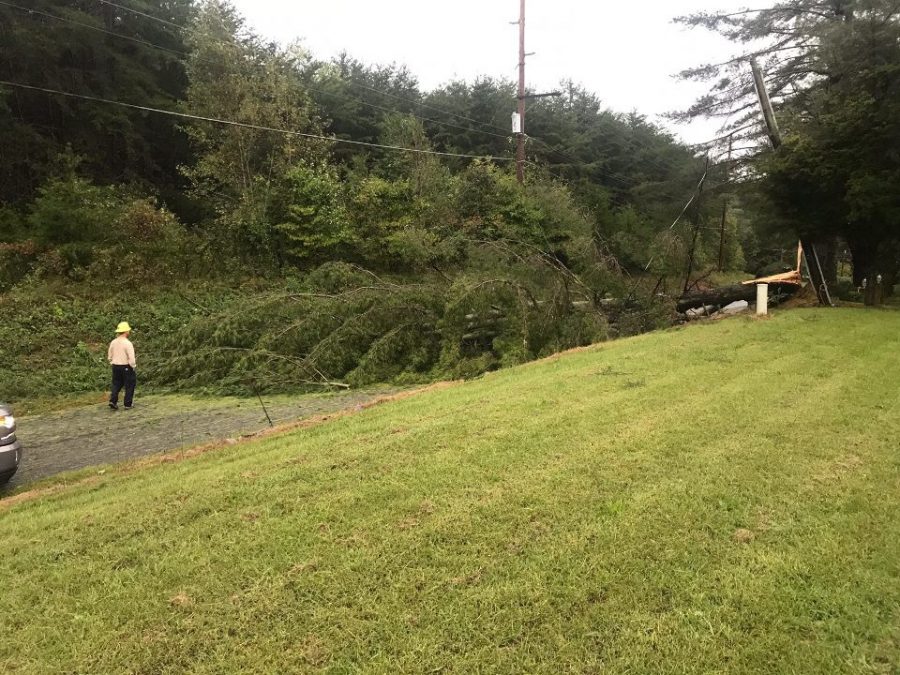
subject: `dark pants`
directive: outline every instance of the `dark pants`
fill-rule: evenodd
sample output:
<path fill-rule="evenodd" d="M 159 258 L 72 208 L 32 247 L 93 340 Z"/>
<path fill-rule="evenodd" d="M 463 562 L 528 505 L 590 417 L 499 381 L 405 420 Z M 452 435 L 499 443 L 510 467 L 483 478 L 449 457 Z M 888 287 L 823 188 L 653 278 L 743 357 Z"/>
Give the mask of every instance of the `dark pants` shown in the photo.
<path fill-rule="evenodd" d="M 136 374 L 134 369 L 130 366 L 112 365 L 112 385 L 111 389 L 110 402 L 114 404 L 118 404 L 118 396 L 123 387 L 125 388 L 124 405 L 129 408 L 133 402 L 133 398 L 136 385 Z"/>

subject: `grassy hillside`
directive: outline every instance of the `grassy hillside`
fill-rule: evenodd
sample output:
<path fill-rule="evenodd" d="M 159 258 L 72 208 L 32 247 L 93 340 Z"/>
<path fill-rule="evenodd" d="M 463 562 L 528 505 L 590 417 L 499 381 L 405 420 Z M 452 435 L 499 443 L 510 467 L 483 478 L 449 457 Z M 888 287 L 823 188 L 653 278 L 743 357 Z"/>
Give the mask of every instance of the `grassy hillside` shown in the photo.
<path fill-rule="evenodd" d="M 738 319 L 638 337 L 500 372 L 300 431 L 138 471 L 115 472 L 47 498 L 0 508 L 0 627 L 0 670 L 7 672 L 439 672 L 701 672 L 888 673 L 900 670 L 900 357 L 900 312 L 796 310 L 768 320 Z"/>

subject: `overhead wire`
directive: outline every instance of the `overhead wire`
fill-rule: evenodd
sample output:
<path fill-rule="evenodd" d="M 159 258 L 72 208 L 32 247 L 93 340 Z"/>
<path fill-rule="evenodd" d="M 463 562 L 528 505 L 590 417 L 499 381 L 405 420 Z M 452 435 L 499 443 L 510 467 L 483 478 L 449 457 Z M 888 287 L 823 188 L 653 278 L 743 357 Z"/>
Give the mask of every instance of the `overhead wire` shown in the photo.
<path fill-rule="evenodd" d="M 550 145 L 544 141 L 540 141 L 559 157 L 566 159 L 574 166 L 582 167 L 589 172 L 594 172 L 600 175 L 619 182 L 622 186 L 630 188 L 637 187 L 641 183 L 633 176 L 629 177 L 622 174 L 608 171 L 584 162 L 574 157 L 557 147 Z M 667 174 L 673 170 L 673 167 L 659 164 L 648 160 L 648 164 Z M 600 152 L 611 147 L 615 147 L 620 150 L 625 150 L 624 147 L 613 144 L 607 144 L 600 149 Z M 666 180 L 661 182 L 670 182 L 670 180 Z"/>
<path fill-rule="evenodd" d="M 526 159 L 526 164 L 540 171 L 544 171 L 559 180 L 566 183 L 571 182 L 571 178 L 566 176 L 545 164 L 539 164 Z M 667 191 L 665 192 L 654 192 L 652 196 L 655 199 L 677 199 L 680 195 Z M 656 186 L 662 185 L 664 183 L 657 183 Z"/>
<path fill-rule="evenodd" d="M 41 16 L 61 22 L 67 23 L 91 30 L 113 37 L 119 38 L 185 58 L 192 58 L 192 55 L 187 52 L 162 46 L 152 42 L 111 31 L 83 22 L 25 7 L 4 0 L 0 0 L 0 5 L 5 6 L 27 13 Z M 355 99 L 357 103 L 364 106 L 392 113 L 406 114 L 421 120 L 462 130 L 485 134 L 505 139 L 509 139 L 509 135 L 503 135 L 462 126 L 409 113 L 405 113 L 359 99 Z M 186 31 L 186 27 L 106 0 L 97 1 L 135 14 Z M 341 99 L 340 94 L 323 90 L 304 82 L 304 86 L 307 90 Z M 202 62 L 219 65 L 214 61 L 200 57 L 195 57 Z"/>
<path fill-rule="evenodd" d="M 531 136 L 526 136 L 537 141 L 546 147 L 549 151 L 554 153 L 561 158 L 569 160 L 572 164 L 584 167 L 590 170 L 597 171 L 603 175 L 610 177 L 624 178 L 628 183 L 633 182 L 633 180 L 622 176 L 622 174 L 614 173 L 594 167 L 574 157 L 567 152 L 539 138 Z M 663 164 L 658 160 L 650 158 L 643 159 L 650 166 L 664 172 L 671 171 L 672 167 Z M 624 151 L 628 149 L 623 146 L 615 143 L 608 142 L 595 150 L 601 152 L 614 148 L 620 151 Z M 649 146 L 641 146 L 645 148 Z"/>
<path fill-rule="evenodd" d="M 399 111 L 358 99 L 357 102 L 365 106 L 384 111 L 411 115 L 423 121 L 429 122 L 467 131 L 473 131 L 505 139 L 509 138 L 509 134 L 499 134 L 457 125 L 447 122 L 413 114 Z M 108 0 L 97 0 L 100 2 L 151 20 L 160 22 L 183 31 L 188 30 L 187 26 L 163 19 Z M 432 108 L 423 103 L 404 98 L 357 82 L 354 78 L 344 78 L 358 86 L 365 86 L 375 92 L 428 108 Z M 340 94 L 316 88 L 304 83 L 307 89 L 325 95 L 340 98 Z M 476 120 L 458 116 L 478 124 L 484 124 Z M 491 126 L 505 132 L 502 127 Z M 449 112 L 434 108 L 438 112 Z"/>
<path fill-rule="evenodd" d="M 475 159 L 489 159 L 493 161 L 515 161 L 515 158 L 428 150 L 353 140 L 261 125 L 157 108 L 109 99 L 9 81 L 0 80 L 0 86 L 7 86 L 100 103 L 118 106 L 153 113 L 262 131 L 271 132 L 324 141 L 420 154 Z"/>
<path fill-rule="evenodd" d="M 180 24 L 160 18 L 132 8 L 106 0 L 97 0 L 102 4 L 117 8 L 145 18 L 153 20 L 179 29 L 185 28 Z"/>
<path fill-rule="evenodd" d="M 710 166 L 708 164 L 691 196 L 671 225 L 667 229 L 667 231 L 672 231 L 677 225 L 693 203 L 699 196 L 709 173 Z M 656 257 L 654 254 L 644 268 L 645 273 L 649 270 Z"/>
<path fill-rule="evenodd" d="M 385 96 L 423 108 L 504 132 L 500 134 L 458 125 L 409 113 L 405 113 L 424 121 L 462 130 L 485 134 L 505 139 L 509 138 L 509 133 L 502 127 L 451 111 L 433 106 L 427 103 L 382 90 L 349 76 L 343 78 L 354 85 Z M 535 136 L 527 136 L 532 140 L 536 141 L 552 151 L 578 165 L 583 166 L 612 179 L 627 184 L 632 181 L 618 174 L 592 167 L 577 159 L 565 154 L 558 148 Z M 108 0 L 97 1 L 182 30 L 187 30 L 186 26 L 165 20 Z M 648 163 L 663 171 L 668 171 L 672 168 L 652 158 L 644 158 Z M 390 112 L 400 112 L 359 99 L 359 103 L 365 106 Z M 329 92 L 306 85 L 308 89 L 330 96 L 340 98 L 339 94 Z M 649 148 L 647 144 L 637 143 L 638 147 Z"/>
<path fill-rule="evenodd" d="M 400 111 L 382 106 L 359 99 L 355 99 L 355 102 L 364 106 L 390 113 L 394 113 L 404 115 L 408 115 L 425 122 L 429 122 L 440 125 L 465 131 L 471 131 L 509 140 L 510 135 L 503 135 L 476 129 L 426 117 Z M 305 89 L 327 96 L 347 101 L 348 99 L 342 97 L 339 93 L 326 91 L 322 89 L 310 86 L 304 82 Z"/>
<path fill-rule="evenodd" d="M 496 125 L 465 116 L 452 111 L 435 107 L 420 101 L 419 101 L 381 90 L 375 87 L 360 82 L 354 78 L 347 76 L 347 80 L 359 86 L 374 92 L 383 94 L 392 98 L 419 106 L 495 129 L 505 131 L 505 129 Z M 528 138 L 541 144 L 552 151 L 576 164 L 585 165 L 583 161 L 577 159 L 565 153 L 557 147 L 544 140 L 539 137 L 529 135 Z M 648 148 L 651 147 L 644 143 L 636 143 L 639 148 Z M 659 164 L 659 168 L 668 170 L 670 167 Z M 651 163 L 658 160 L 651 159 L 647 163 Z"/>
<path fill-rule="evenodd" d="M 86 23 L 0 0 L 0 6 L 5 6 L 27 13 L 74 25 L 186 58 L 191 58 L 191 54 L 105 29 Z M 560 157 L 566 159 L 574 165 L 618 182 L 624 187 L 634 187 L 634 179 L 583 162 L 538 137 L 528 135 L 528 138 L 539 143 Z M 355 78 L 346 77 L 351 83 L 382 95 L 466 120 L 479 125 L 499 129 L 503 128 L 461 114 L 439 108 L 358 82 Z M 503 135 L 462 126 L 409 113 L 405 113 L 359 99 L 358 104 L 387 112 L 411 115 L 420 120 L 463 130 L 485 134 L 506 139 L 509 135 Z M 99 3 L 111 6 L 180 30 L 187 30 L 187 27 L 108 0 L 98 0 Z M 493 156 L 450 152 L 430 151 L 431 153 L 451 157 L 473 157 L 498 159 Z M 307 89 L 328 96 L 340 98 L 340 94 L 319 89 L 303 83 Z M 378 147 L 418 151 L 413 149 L 369 143 L 368 147 Z M 360 141 L 349 141 L 333 137 L 329 140 L 344 142 L 355 145 L 367 145 Z M 656 162 L 656 167 L 667 172 L 670 168 Z M 54 92 L 63 95 L 78 97 L 82 96 L 66 92 Z M 200 58 L 204 62 L 220 65 L 211 60 Z M 139 106 L 112 101 L 113 103 L 135 107 Z M 166 114 L 172 114 L 172 111 L 154 110 Z M 511 158 L 503 157 L 501 161 L 511 161 Z M 652 165 L 655 159 L 647 161 Z M 641 147 L 648 147 L 642 144 L 637 144 Z"/>
<path fill-rule="evenodd" d="M 185 56 L 184 52 L 165 47 L 142 39 L 125 35 L 83 22 L 59 16 L 33 8 L 24 7 L 4 0 L 0 0 L 0 6 L 5 6 L 28 14 L 40 16 L 58 21 L 63 23 L 67 23 L 98 32 L 110 36 L 115 37 L 180 56 Z"/>
<path fill-rule="evenodd" d="M 503 162 L 514 161 L 515 158 L 429 150 L 331 137 L 321 135 L 163 109 L 21 83 L 1 80 L 0 85 L 35 91 L 92 102 L 118 106 L 140 111 L 231 126 L 289 135 L 339 144 L 343 144 L 419 154 L 461 158 L 482 159 Z M 187 53 L 85 23 L 0 0 L 0 5 L 28 13 L 75 25 L 107 35 L 180 56 L 191 57 Z M 490 128 L 503 129 L 492 124 L 381 90 L 347 76 L 348 81 L 355 85 L 379 94 Z M 528 136 L 552 152 L 578 166 L 620 182 L 626 186 L 633 182 L 626 177 L 587 165 L 566 152 L 535 136 Z M 117 8 L 180 30 L 187 30 L 184 26 L 108 0 L 98 0 L 102 4 Z M 410 115 L 424 121 L 459 129 L 504 138 L 508 136 L 462 126 L 409 113 L 400 113 Z M 694 202 L 708 174 L 708 167 L 690 198 L 668 229 L 672 231 Z M 401 112 L 360 100 L 360 104 L 387 112 Z M 670 166 L 663 165 L 658 161 L 649 158 L 648 164 L 665 171 L 671 170 Z M 306 85 L 308 89 L 322 94 L 340 98 L 339 94 L 322 90 Z M 542 167 L 560 180 L 566 179 L 548 167 Z M 648 271 L 654 260 L 654 255 L 643 269 Z M 626 149 L 613 144 L 618 150 Z M 638 142 L 638 147 L 648 147 Z M 531 162 L 527 162 L 533 166 L 539 166 Z"/>

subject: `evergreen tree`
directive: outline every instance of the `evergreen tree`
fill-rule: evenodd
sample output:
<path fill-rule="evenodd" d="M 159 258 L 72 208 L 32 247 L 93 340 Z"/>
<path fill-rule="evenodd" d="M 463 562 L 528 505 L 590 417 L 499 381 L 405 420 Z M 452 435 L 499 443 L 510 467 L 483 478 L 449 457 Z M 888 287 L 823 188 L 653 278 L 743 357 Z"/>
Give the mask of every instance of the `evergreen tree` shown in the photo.
<path fill-rule="evenodd" d="M 200 6 L 190 37 L 189 82 L 184 106 L 192 115 L 228 120 L 240 124 L 230 125 L 205 121 L 193 121 L 185 126 L 197 159 L 183 171 L 192 183 L 194 196 L 207 206 L 214 240 L 247 261 L 281 259 L 275 224 L 281 218 L 271 216 L 272 198 L 293 167 L 306 162 L 315 164 L 327 157 L 330 142 L 302 135 L 321 136 L 323 132 L 315 106 L 305 90 L 300 73 L 309 57 L 297 47 L 282 48 L 264 43 L 246 27 L 243 20 L 230 4 L 217 0 L 210 0 Z"/>
<path fill-rule="evenodd" d="M 34 0 L 26 3 L 31 13 L 0 6 L 0 42 L 4 58 L 0 59 L 0 79 L 80 94 L 169 109 L 183 97 L 187 83 L 182 55 L 186 48 L 180 29 L 101 2 L 80 2 L 73 0 Z M 84 159 L 81 170 L 99 183 L 138 181 L 151 184 L 167 197 L 174 197 L 182 184 L 177 167 L 190 158 L 186 139 L 171 118 L 39 92 L 0 88 L 0 202 L 17 203 L 32 197 L 36 188 L 55 170 L 55 158 L 68 148 Z M 189 22 L 194 10 L 190 0 L 140 1 L 130 3 L 135 9 L 178 25 Z"/>
<path fill-rule="evenodd" d="M 796 233 L 807 238 L 844 237 L 853 252 L 855 281 L 879 272 L 892 282 L 900 265 L 896 255 L 900 238 L 900 191 L 896 188 L 900 169 L 900 31 L 900 6 L 889 0 L 787 0 L 765 8 L 733 13 L 706 13 L 678 19 L 686 24 L 714 30 L 737 42 L 753 48 L 725 62 L 700 66 L 682 73 L 683 77 L 711 82 L 710 92 L 677 116 L 683 119 L 705 116 L 724 119 L 723 131 L 756 147 L 743 159 L 765 179 L 761 185 L 785 214 Z M 765 141 L 748 62 L 749 57 L 759 58 L 767 75 L 767 86 L 775 102 L 785 144 L 773 153 Z"/>

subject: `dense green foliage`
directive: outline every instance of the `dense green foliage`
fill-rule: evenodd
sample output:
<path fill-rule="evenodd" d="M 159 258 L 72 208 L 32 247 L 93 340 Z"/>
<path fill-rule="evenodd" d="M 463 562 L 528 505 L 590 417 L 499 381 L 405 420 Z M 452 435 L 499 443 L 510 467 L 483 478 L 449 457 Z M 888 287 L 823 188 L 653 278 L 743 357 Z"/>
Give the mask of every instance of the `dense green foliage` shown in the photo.
<path fill-rule="evenodd" d="M 0 42 L 4 54 L 0 62 L 0 79 L 170 109 L 183 98 L 187 80 L 182 54 L 186 48 L 182 32 L 166 24 L 155 22 L 100 2 L 82 2 L 74 0 L 32 0 L 15 3 L 32 13 L 0 6 Z M 31 199 L 39 186 L 53 174 L 56 157 L 68 147 L 84 160 L 85 175 L 102 183 L 137 182 L 174 204 L 182 204 L 178 193 L 184 185 L 177 168 L 191 159 L 186 138 L 173 121 L 161 116 L 127 113 L 122 109 L 27 91 L 0 90 L 0 202 L 20 204 Z M 177 24 L 189 23 L 195 14 L 191 0 L 135 1 L 130 6 Z"/>
<path fill-rule="evenodd" d="M 801 228 L 823 230 L 845 238 L 853 255 L 856 284 L 882 273 L 889 278 L 887 285 L 892 287 L 900 270 L 900 94 L 900 20 L 885 21 L 879 13 L 865 14 L 847 22 L 830 36 L 829 48 L 818 60 L 827 76 L 786 108 L 796 121 L 784 148 L 767 160 L 765 188 Z"/>
<path fill-rule="evenodd" d="M 14 399 L 38 394 L 28 342 L 44 343 L 43 358 L 57 392 L 74 392 L 101 387 L 107 326 L 127 317 L 140 329 L 143 385 L 234 391 L 292 389 L 345 379 L 349 384 L 470 375 L 613 336 L 666 325 L 671 311 L 648 293 L 654 282 L 627 278 L 628 272 L 661 276 L 683 273 L 688 251 L 685 223 L 711 218 L 719 205 L 710 200 L 677 230 L 659 235 L 693 190 L 703 167 L 690 151 L 639 116 L 611 113 L 592 94 L 569 83 L 559 100 L 538 100 L 529 112 L 528 180 L 520 186 L 511 171 L 513 140 L 507 128 L 515 91 L 509 81 L 452 82 L 425 93 L 406 68 L 365 65 L 346 56 L 322 63 L 296 45 L 283 47 L 263 42 L 225 1 L 120 7 L 57 0 L 41 4 L 40 15 L 1 8 L 12 55 L 22 51 L 48 65 L 48 75 L 29 80 L 30 70 L 0 72 L 3 79 L 188 113 L 195 118 L 182 119 L 30 90 L 3 90 L 0 117 L 12 135 L 0 137 L 3 155 L 30 160 L 5 164 L 11 176 L 0 199 L 0 289 L 9 305 L 30 310 L 6 325 L 6 350 L 18 359 L 0 395 Z M 65 336 L 41 328 L 29 335 L 27 316 L 47 310 L 75 316 L 86 304 L 80 294 L 101 302 L 66 331 L 84 347 L 84 363 L 74 364 Z M 729 223 L 728 263 L 742 266 L 740 223 Z M 718 241 L 704 232 L 695 253 L 701 264 L 715 259 Z M 235 289 L 226 302 L 212 302 L 191 283 Z M 78 282 L 64 298 L 48 299 L 60 283 Z M 57 54 L 76 36 L 80 58 Z M 121 142 L 103 143 L 113 129 L 128 129 Z M 65 115 L 43 115 L 45 103 L 63 107 Z M 208 312 L 173 298 L 175 288 Z M 75 134 L 72 123 L 90 121 Z M 127 164 L 138 154 L 147 164 Z"/>
<path fill-rule="evenodd" d="M 108 387 L 107 344 L 114 337 L 111 331 L 123 317 L 141 317 L 132 336 L 138 353 L 139 381 L 143 388 L 154 384 L 153 373 L 166 355 L 166 348 L 171 337 L 196 315 L 221 310 L 237 301 L 242 291 L 218 285 L 201 286 L 196 282 L 189 287 L 173 283 L 168 289 L 156 288 L 150 293 L 107 279 L 104 284 L 45 282 L 20 285 L 16 291 L 0 295 L 0 311 L 5 319 L 0 324 L 0 358 L 4 364 L 0 399 L 18 402 L 27 399 L 51 399 L 64 395 L 103 391 Z"/>
<path fill-rule="evenodd" d="M 158 197 L 193 231 L 203 233 L 217 252 L 245 265 L 303 266 L 335 258 L 334 248 L 361 234 L 348 226 L 359 217 L 332 209 L 336 189 L 321 180 L 360 184 L 371 178 L 409 184 L 383 186 L 396 197 L 392 212 L 404 215 L 398 220 L 430 218 L 429 228 L 442 228 L 446 212 L 436 203 L 447 191 L 446 179 L 465 171 L 470 160 L 434 157 L 319 140 L 296 134 L 331 135 L 338 139 L 471 155 L 510 158 L 514 141 L 508 130 L 508 112 L 515 99 L 511 82 L 485 79 L 472 83 L 452 82 L 433 92 L 423 92 L 405 68 L 366 66 L 346 56 L 322 63 L 295 45 L 283 48 L 263 42 L 246 28 L 241 17 L 225 2 L 134 6 L 143 15 L 100 3 L 96 9 L 65 0 L 43 3 L 40 16 L 2 7 L 12 65 L 19 51 L 44 64 L 45 77 L 32 77 L 32 69 L 0 71 L 1 79 L 170 109 L 176 101 L 185 112 L 274 129 L 290 130 L 293 134 L 179 119 L 34 91 L 7 89 L 0 115 L 10 136 L 0 139 L 10 177 L 0 198 L 8 208 L 25 215 L 39 190 L 59 173 L 59 156 L 70 152 L 82 159 L 78 176 L 94 185 L 133 184 L 133 190 Z M 619 115 L 603 108 L 595 95 L 568 83 L 564 97 L 537 100 L 529 112 L 529 159 L 533 180 L 546 182 L 551 177 L 533 166 L 542 164 L 569 181 L 572 194 L 596 222 L 596 235 L 615 245 L 618 229 L 641 230 L 634 270 L 646 262 L 645 251 L 661 224 L 681 208 L 702 169 L 689 150 L 637 115 Z M 85 56 L 67 61 L 55 53 L 76 38 Z M 131 150 L 108 141 L 110 129 L 128 128 Z M 77 135 L 67 125 L 68 118 L 88 119 L 103 118 Z M 47 102 L 65 108 L 67 117 L 43 115 Z M 152 167 L 121 166 L 137 156 L 154 162 Z M 144 91 L 123 81 L 126 74 L 143 82 Z M 8 215 L 1 220 L 3 240 L 9 241 Z M 33 234 L 26 226 L 12 238 L 29 239 Z M 339 257 L 360 258 L 344 246 Z M 160 152 L 171 153 L 166 161 L 153 159 Z"/>

